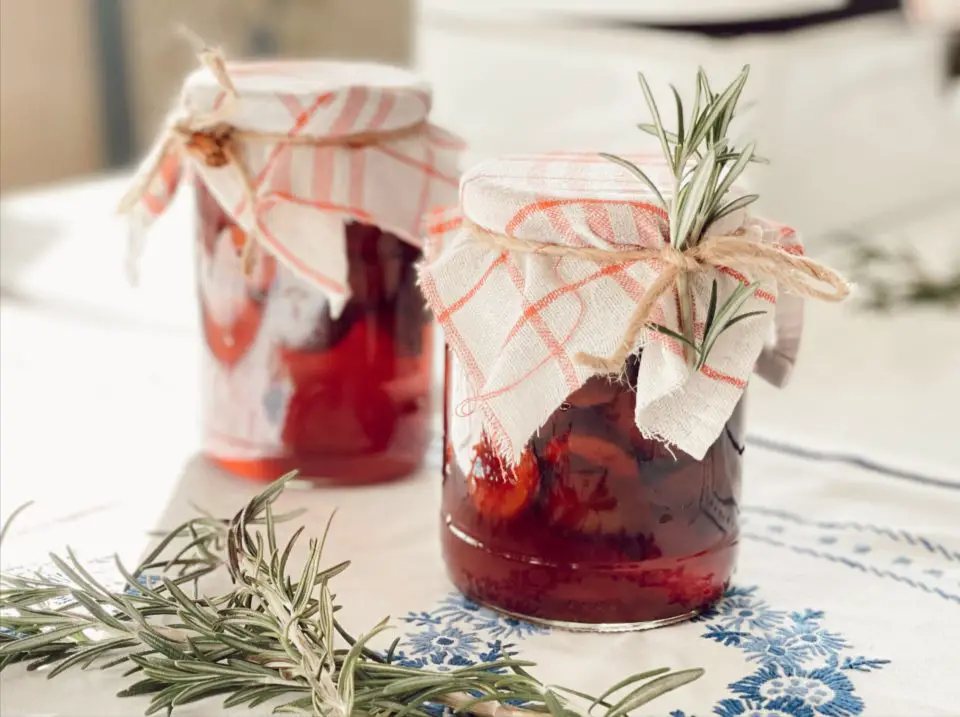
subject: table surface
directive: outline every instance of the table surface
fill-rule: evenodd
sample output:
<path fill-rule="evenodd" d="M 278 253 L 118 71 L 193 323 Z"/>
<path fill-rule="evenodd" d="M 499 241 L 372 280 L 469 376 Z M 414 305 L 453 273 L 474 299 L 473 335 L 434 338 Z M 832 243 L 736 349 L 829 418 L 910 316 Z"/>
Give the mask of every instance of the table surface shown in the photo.
<path fill-rule="evenodd" d="M 654 666 L 706 667 L 704 679 L 655 703 L 642 714 L 678 717 L 755 715 L 913 717 L 956 714 L 955 647 L 960 637 L 960 444 L 955 440 L 960 392 L 960 322 L 955 312 L 907 310 L 880 317 L 847 305 L 808 308 L 808 330 L 794 382 L 781 392 L 760 384 L 751 387 L 741 561 L 731 594 L 711 615 L 697 622 L 647 633 L 607 636 L 549 632 L 508 621 L 458 599 L 444 575 L 436 538 L 439 468 L 436 450 L 419 473 L 402 483 L 370 489 L 291 490 L 282 501 L 308 508 L 307 522 L 318 529 L 334 506 L 339 510 L 329 560 L 351 557 L 354 566 L 337 580 L 346 622 L 360 631 L 391 614 L 407 656 L 441 666 L 498 648 L 538 662 L 545 681 L 598 692 L 616 677 Z M 199 340 L 193 303 L 191 251 L 185 207 L 164 218 L 151 239 L 139 288 L 127 287 L 122 271 L 123 229 L 111 210 L 123 184 L 116 178 L 8 197 L 0 205 L 0 519 L 29 499 L 37 503 L 18 521 L 2 554 L 3 566 L 44 563 L 48 552 L 71 544 L 99 571 L 113 552 L 133 563 L 148 544 L 148 530 L 171 526 L 190 514 L 194 503 L 226 516 L 258 488 L 215 471 L 198 458 L 196 362 Z M 14 668 L 1 676 L 0 711 L 5 715 L 76 717 L 142 714 L 145 702 L 112 697 L 122 684 L 116 673 L 76 672 L 49 682 Z M 960 211 L 938 211 L 895 233 L 935 252 L 958 243 Z M 183 715 L 220 715 L 216 704 L 185 708 Z"/>

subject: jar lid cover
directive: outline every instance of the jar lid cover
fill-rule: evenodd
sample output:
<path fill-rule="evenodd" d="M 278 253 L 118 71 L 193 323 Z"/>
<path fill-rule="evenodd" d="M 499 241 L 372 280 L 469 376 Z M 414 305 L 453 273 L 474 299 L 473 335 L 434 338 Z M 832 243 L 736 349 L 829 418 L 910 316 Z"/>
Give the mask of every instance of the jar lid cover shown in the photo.
<path fill-rule="evenodd" d="M 420 247 L 424 214 L 432 208 L 455 203 L 462 141 L 428 122 L 431 100 L 430 87 L 405 70 L 384 65 L 319 61 L 226 62 L 217 51 L 205 50 L 200 58 L 204 65 L 186 79 L 180 103 L 120 207 L 132 216 L 131 269 L 135 267 L 144 232 L 170 204 L 185 172 L 196 176 L 246 236 L 245 260 L 262 248 L 326 294 L 335 318 L 350 297 L 345 221 L 369 223 Z"/>
<path fill-rule="evenodd" d="M 230 124 L 242 130 L 272 133 L 291 131 L 291 117 L 297 121 L 297 132 L 309 136 L 335 136 L 373 131 L 387 132 L 418 124 L 427 119 L 432 105 L 431 87 L 416 75 L 404 69 L 382 64 L 315 60 L 225 62 L 226 74 L 236 91 L 236 101 L 231 113 Z M 221 79 L 208 64 L 199 68 L 189 75 L 183 84 L 182 107 L 190 115 L 210 113 L 219 108 L 225 100 L 225 91 Z"/>
<path fill-rule="evenodd" d="M 461 210 L 465 218 L 486 229 L 531 241 L 588 246 L 612 242 L 630 245 L 657 245 L 668 237 L 667 215 L 655 200 L 655 194 L 639 179 L 597 153 L 556 152 L 552 153 L 509 155 L 483 161 L 466 172 L 461 181 Z M 672 196 L 672 173 L 661 155 L 624 155 L 627 159 L 643 169 L 668 201 Z M 747 215 L 743 209 L 722 219 L 714 229 L 721 232 L 731 231 L 742 225 Z M 731 199 L 745 193 L 736 187 L 730 193 Z"/>

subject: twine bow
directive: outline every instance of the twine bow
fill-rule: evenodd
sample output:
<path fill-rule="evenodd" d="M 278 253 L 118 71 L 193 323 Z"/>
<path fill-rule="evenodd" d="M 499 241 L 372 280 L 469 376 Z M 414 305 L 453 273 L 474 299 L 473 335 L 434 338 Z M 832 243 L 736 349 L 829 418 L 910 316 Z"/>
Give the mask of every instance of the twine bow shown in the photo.
<path fill-rule="evenodd" d="M 316 136 L 287 133 L 273 133 L 239 129 L 228 122 L 239 99 L 239 94 L 228 72 L 224 56 L 219 50 L 205 47 L 198 54 L 199 63 L 209 69 L 224 93 L 224 100 L 216 110 L 208 113 L 199 113 L 173 121 L 167 128 L 154 159 L 141 172 L 121 200 L 118 209 L 121 213 L 129 212 L 145 195 L 160 172 L 164 159 L 172 152 L 192 156 L 212 168 L 232 167 L 238 175 L 246 206 L 254 213 L 254 220 L 250 231 L 246 235 L 242 253 L 244 270 L 249 273 L 253 266 L 253 248 L 259 233 L 259 221 L 256 216 L 257 194 L 257 182 L 244 161 L 243 144 L 251 141 L 317 147 L 339 147 L 357 149 L 422 134 L 429 125 L 425 119 L 411 125 L 394 129 L 356 132 L 351 134 Z"/>
<path fill-rule="evenodd" d="M 681 276 L 729 267 L 747 271 L 754 275 L 776 281 L 779 286 L 799 296 L 833 302 L 842 301 L 850 294 L 850 284 L 835 271 L 807 257 L 794 255 L 777 246 L 763 243 L 759 230 L 739 229 L 731 234 L 706 236 L 696 245 L 680 250 L 668 243 L 658 247 L 639 247 L 622 250 L 567 246 L 529 241 L 505 234 L 498 234 L 467 221 L 466 225 L 476 238 L 494 248 L 508 252 L 582 258 L 605 264 L 624 264 L 639 261 L 660 263 L 661 269 L 655 280 L 645 291 L 632 314 L 616 351 L 606 358 L 580 352 L 574 357 L 579 364 L 607 373 L 617 373 L 638 344 L 655 306 L 672 288 Z"/>

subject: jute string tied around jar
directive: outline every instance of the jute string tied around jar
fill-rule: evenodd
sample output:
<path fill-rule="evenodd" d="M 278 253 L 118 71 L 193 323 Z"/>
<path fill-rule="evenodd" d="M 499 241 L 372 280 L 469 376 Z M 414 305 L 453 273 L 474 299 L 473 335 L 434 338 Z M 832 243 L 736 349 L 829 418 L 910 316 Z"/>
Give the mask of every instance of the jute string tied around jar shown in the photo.
<path fill-rule="evenodd" d="M 613 354 L 606 358 L 582 352 L 576 354 L 575 360 L 582 365 L 611 374 L 618 373 L 629 356 L 635 349 L 655 307 L 661 298 L 674 287 L 681 275 L 695 274 L 727 267 L 748 273 L 757 278 L 772 280 L 785 290 L 799 296 L 833 302 L 843 301 L 850 293 L 850 285 L 840 274 L 812 259 L 792 254 L 779 247 L 763 243 L 758 233 L 740 229 L 728 234 L 708 234 L 696 245 L 680 249 L 667 242 L 660 246 L 613 250 L 594 247 L 573 247 L 532 241 L 491 231 L 468 221 L 464 224 L 477 240 L 502 251 L 586 259 L 603 264 L 625 264 L 639 261 L 660 263 L 661 268 L 656 279 L 643 293 L 624 330 L 620 343 Z"/>
<path fill-rule="evenodd" d="M 220 50 L 207 47 L 199 51 L 198 58 L 201 64 L 209 69 L 224 92 L 224 101 L 215 111 L 179 118 L 168 125 L 155 162 L 147 166 L 121 200 L 118 210 L 125 214 L 143 197 L 161 170 L 163 161 L 171 149 L 185 155 L 191 155 L 213 168 L 230 166 L 237 173 L 246 203 L 253 210 L 257 203 L 257 183 L 243 159 L 243 142 L 258 142 L 316 147 L 333 147 L 360 148 L 418 135 L 426 130 L 429 123 L 425 120 L 403 127 L 393 129 L 320 136 L 242 130 L 231 125 L 228 121 L 239 98 L 239 94 L 229 74 L 223 54 Z M 242 251 L 244 271 L 250 272 L 253 267 L 253 254 L 259 221 L 255 213 L 251 232 L 247 233 Z"/>

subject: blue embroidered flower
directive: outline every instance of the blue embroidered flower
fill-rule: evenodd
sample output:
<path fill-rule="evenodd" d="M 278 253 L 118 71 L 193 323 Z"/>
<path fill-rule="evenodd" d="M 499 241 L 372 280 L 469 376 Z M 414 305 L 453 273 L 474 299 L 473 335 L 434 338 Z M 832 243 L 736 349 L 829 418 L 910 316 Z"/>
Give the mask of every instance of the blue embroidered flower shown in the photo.
<path fill-rule="evenodd" d="M 434 611 L 409 612 L 403 620 L 418 630 L 408 633 L 393 656 L 398 664 L 410 667 L 428 667 L 442 671 L 457 667 L 497 661 L 516 656 L 515 639 L 549 632 L 548 628 L 529 624 L 517 619 L 503 616 L 476 603 L 456 592 L 445 597 Z"/>
<path fill-rule="evenodd" d="M 442 618 L 434 614 L 426 612 L 410 612 L 403 620 L 418 627 L 437 626 L 441 625 L 443 622 Z"/>
<path fill-rule="evenodd" d="M 747 653 L 747 661 L 760 663 L 762 665 L 777 665 L 800 668 L 804 655 L 792 651 L 785 645 L 783 639 L 776 633 L 772 632 L 758 635 L 750 635 L 742 642 L 742 647 Z"/>
<path fill-rule="evenodd" d="M 767 630 L 775 627 L 781 623 L 785 616 L 783 612 L 774 610 L 764 601 L 754 596 L 755 588 L 728 591 L 725 597 L 711 613 L 710 617 L 726 629 L 739 631 L 745 628 L 752 630 Z"/>
<path fill-rule="evenodd" d="M 505 644 L 499 640 L 495 640 L 487 643 L 485 651 L 479 652 L 477 656 L 480 662 L 493 662 L 517 655 L 514 644 Z"/>
<path fill-rule="evenodd" d="M 862 701 L 854 692 L 854 686 L 847 676 L 833 667 L 823 667 L 808 671 L 781 667 L 777 665 L 768 665 L 761 668 L 758 672 L 732 684 L 731 689 L 746 700 L 751 700 L 759 705 L 772 704 L 775 700 L 794 699 L 818 713 L 830 717 L 851 717 L 861 714 L 864 706 Z"/>
<path fill-rule="evenodd" d="M 491 635 L 503 639 L 518 638 L 524 638 L 536 635 L 547 634 L 550 630 L 543 626 L 527 622 L 514 617 L 506 616 L 495 616 L 495 620 L 491 623 L 486 624 Z"/>
<path fill-rule="evenodd" d="M 729 590 L 722 601 L 700 617 L 698 621 L 707 623 L 703 638 L 743 650 L 748 662 L 760 663 L 757 672 L 729 686 L 735 696 L 720 700 L 712 710 L 717 717 L 850 717 L 862 715 L 865 703 L 857 696 L 848 674 L 872 672 L 888 664 L 889 660 L 842 654 L 852 646 L 842 635 L 824 629 L 824 612 L 810 609 L 790 613 L 774 610 L 755 595 L 756 588 L 734 588 Z M 683 711 L 676 711 L 670 717 L 689 717 Z"/>
<path fill-rule="evenodd" d="M 750 637 L 748 633 L 728 630 L 716 625 L 707 625 L 707 631 L 702 637 L 713 640 L 725 646 L 740 646 L 744 639 Z"/>
<path fill-rule="evenodd" d="M 796 654 L 799 659 L 805 660 L 818 656 L 824 657 L 835 654 L 851 646 L 842 636 L 823 629 L 818 623 L 806 621 L 801 622 L 795 621 L 789 627 L 780 628 L 777 632 L 784 649 L 791 654 Z"/>
<path fill-rule="evenodd" d="M 421 633 L 410 636 L 411 655 L 417 656 L 426 654 L 435 655 L 441 657 L 444 664 L 450 659 L 469 659 L 475 656 L 482 648 L 481 640 L 475 636 L 467 634 L 455 627 L 447 627 L 441 630 L 430 628 Z"/>
<path fill-rule="evenodd" d="M 720 702 L 714 709 L 714 713 L 720 717 L 815 717 L 815 711 L 801 699 L 793 697 L 781 697 L 763 704 L 759 704 L 749 700 L 741 700 L 727 699 Z"/>
<path fill-rule="evenodd" d="M 885 665 L 891 662 L 885 659 L 871 659 L 861 656 L 857 657 L 845 657 L 840 669 L 847 670 L 852 670 L 860 672 L 870 672 L 877 669 L 881 669 Z"/>
<path fill-rule="evenodd" d="M 470 626 L 473 630 L 487 633 L 491 636 L 504 640 L 549 633 L 548 628 L 523 621 L 513 617 L 506 616 L 484 607 L 458 593 L 452 593 L 443 600 L 437 609 L 430 613 L 424 612 L 409 614 L 405 620 L 418 626 L 453 624 L 464 626 Z"/>

